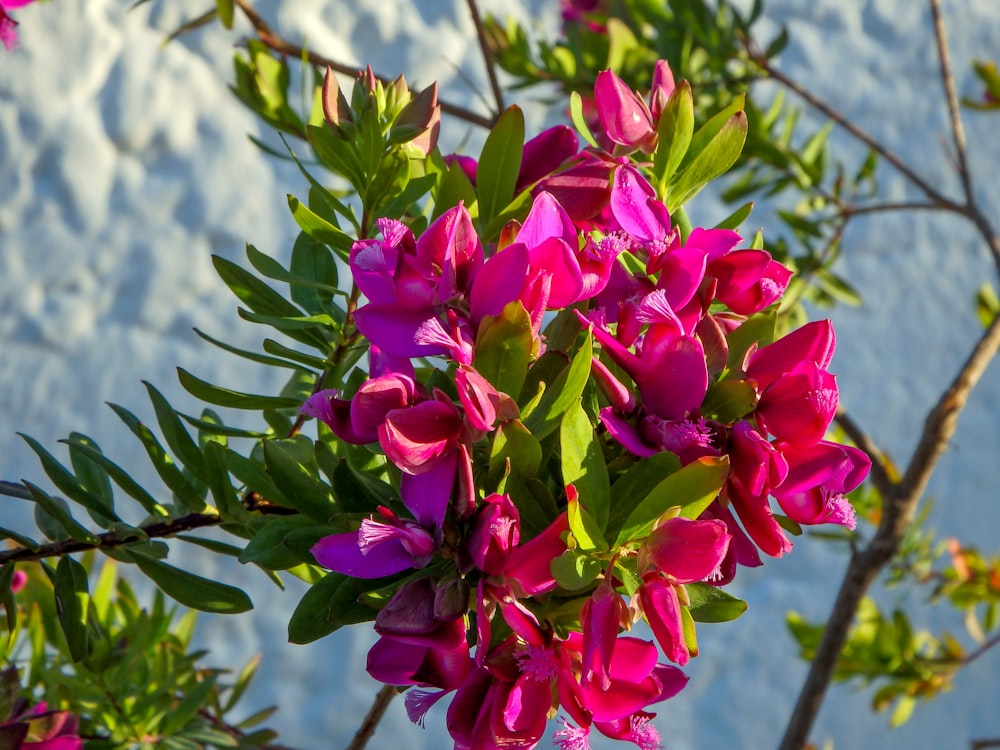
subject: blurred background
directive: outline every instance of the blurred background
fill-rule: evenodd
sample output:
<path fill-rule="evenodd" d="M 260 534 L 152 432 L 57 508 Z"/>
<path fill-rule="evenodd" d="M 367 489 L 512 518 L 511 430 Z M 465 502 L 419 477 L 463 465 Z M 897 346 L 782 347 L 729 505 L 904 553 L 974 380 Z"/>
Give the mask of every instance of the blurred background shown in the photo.
<path fill-rule="evenodd" d="M 103 403 L 111 400 L 147 418 L 151 411 L 140 379 L 151 380 L 180 410 L 194 402 L 176 383 L 175 366 L 241 391 L 265 393 L 279 385 L 265 373 L 198 340 L 192 326 L 242 347 L 256 349 L 265 332 L 236 318 L 236 300 L 212 271 L 211 253 L 240 261 L 245 242 L 285 259 L 296 233 L 284 196 L 308 191 L 295 167 L 262 154 L 246 136 L 274 139 L 230 93 L 233 51 L 249 27 L 227 33 L 214 25 L 162 47 L 165 34 L 206 9 L 196 2 L 150 2 L 130 11 L 123 0 L 57 0 L 17 10 L 21 48 L 0 58 L 0 480 L 42 479 L 38 462 L 14 432 L 27 432 L 58 454 L 56 441 L 74 430 L 88 432 L 115 460 L 154 487 L 159 486 L 138 442 Z M 839 345 L 833 365 L 847 411 L 900 463 L 907 461 L 927 410 L 949 382 L 980 331 L 972 296 L 995 272 L 977 237 L 941 214 L 874 215 L 850 225 L 839 270 L 862 293 L 864 307 L 832 309 Z M 959 195 L 948 152 L 949 134 L 928 7 L 910 0 L 767 0 L 760 32 L 765 39 L 787 24 L 791 39 L 779 67 L 885 142 L 941 191 Z M 846 559 L 840 548 L 802 536 L 791 555 L 740 575 L 733 592 L 748 600 L 751 609 L 737 624 L 699 627 L 702 655 L 691 663 L 689 688 L 661 709 L 657 724 L 671 750 L 774 747 L 806 670 L 783 621 L 793 608 L 814 621 L 826 618 Z M 378 688 L 363 670 L 372 631 L 362 625 L 308 646 L 289 646 L 284 628 L 303 587 L 279 591 L 258 572 L 229 560 L 180 558 L 177 564 L 245 586 L 257 605 L 253 614 L 229 619 L 202 615 L 198 633 L 213 665 L 237 666 L 262 652 L 261 675 L 243 704 L 250 711 L 277 702 L 281 743 L 304 750 L 345 747 Z M 443 97 L 486 113 L 481 98 L 489 89 L 466 4 L 460 0 L 407 3 L 399 0 L 262 0 L 257 9 L 283 33 L 334 59 L 393 77 L 402 71 L 417 87 L 439 80 Z M 813 739 L 833 739 L 835 748 L 966 748 L 973 737 L 1000 736 L 998 658 L 993 652 L 960 674 L 955 691 L 919 708 L 909 723 L 890 733 L 885 716 L 871 714 L 870 694 L 834 687 Z M 996 478 L 1000 432 L 1000 373 L 994 365 L 976 392 L 929 490 L 937 532 L 995 553 L 1000 541 L 1000 506 Z M 1000 7 L 995 0 L 951 0 L 944 9 L 959 94 L 981 96 L 969 62 L 998 55 Z M 972 169 L 981 203 L 1000 222 L 1000 142 L 993 117 L 971 114 L 966 119 Z M 398 700 L 369 744 L 372 749 L 447 747 L 442 709 L 431 711 L 423 731 L 410 725 Z M 514 15 L 550 36 L 559 22 L 558 2 L 483 3 L 484 11 Z M 442 149 L 477 153 L 481 133 L 445 118 Z M 536 88 L 527 94 L 529 135 L 553 120 Z M 695 202 L 696 218 L 712 224 L 730 212 L 706 190 Z M 0 526 L 31 521 L 26 503 L 0 496 Z M 883 165 L 878 182 L 887 199 L 904 197 L 903 181 Z M 916 613 L 914 624 L 961 629 L 958 616 Z M 833 154 L 857 162 L 864 150 L 835 132 Z M 765 206 L 752 215 L 745 232 L 775 223 Z M 883 591 L 886 607 L 920 601 Z"/>

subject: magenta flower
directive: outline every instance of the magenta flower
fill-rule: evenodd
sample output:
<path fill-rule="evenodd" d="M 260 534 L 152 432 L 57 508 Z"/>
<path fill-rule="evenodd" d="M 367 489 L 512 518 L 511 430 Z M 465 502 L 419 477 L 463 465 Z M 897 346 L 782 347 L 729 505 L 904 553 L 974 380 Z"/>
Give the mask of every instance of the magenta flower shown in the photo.
<path fill-rule="evenodd" d="M 473 528 L 467 542 L 467 552 L 474 566 L 488 575 L 497 576 L 503 573 L 510 551 L 517 547 L 520 537 L 520 518 L 516 507 L 508 496 L 494 493 L 486 497 L 478 511 L 473 524 Z"/>
<path fill-rule="evenodd" d="M 693 520 L 677 517 L 667 520 L 654 529 L 640 549 L 638 563 L 643 580 L 638 591 L 638 601 L 658 643 L 668 658 L 681 665 L 686 664 L 692 654 L 684 637 L 681 610 L 681 595 L 686 599 L 682 584 L 717 578 L 729 547 L 731 537 L 725 523 L 719 520 Z"/>
<path fill-rule="evenodd" d="M 12 593 L 18 593 L 26 585 L 28 578 L 27 574 L 23 571 L 19 570 L 15 570 L 11 582 L 11 589 Z"/>
<path fill-rule="evenodd" d="M 312 547 L 310 551 L 321 566 L 342 574 L 365 579 L 385 577 L 405 570 L 423 568 L 429 563 L 440 544 L 440 536 L 413 521 L 399 518 L 387 508 L 379 507 L 380 520 L 365 519 L 357 531 L 331 535 L 323 538 Z"/>
<path fill-rule="evenodd" d="M 19 685 L 19 675 L 16 667 L 9 667 L 0 672 L 0 687 L 8 701 L 6 707 L 10 712 L 6 715 L 0 715 L 0 747 L 12 750 L 82 750 L 83 744 L 78 735 L 79 718 L 66 712 L 50 710 L 45 702 L 31 705 L 23 698 L 15 698 Z"/>
<path fill-rule="evenodd" d="M 759 426 L 780 440 L 803 447 L 812 445 L 822 439 L 837 410 L 838 400 L 838 391 L 835 377 L 812 362 L 805 361 L 797 364 L 789 371 L 772 382 L 762 393 L 754 415 Z"/>
<path fill-rule="evenodd" d="M 872 463 L 867 454 L 856 448 L 826 441 L 805 448 L 787 444 L 778 446 L 789 467 L 787 478 L 772 491 L 779 504 L 791 519 L 802 524 L 836 523 L 853 530 L 856 525 L 856 513 L 845 495 L 860 485 L 867 476 Z"/>
<path fill-rule="evenodd" d="M 439 606 L 441 590 L 431 578 L 421 578 L 403 585 L 376 617 L 375 630 L 381 637 L 368 653 L 367 670 L 372 677 L 386 684 L 397 685 L 419 685 L 452 690 L 458 688 L 464 681 L 471 665 L 471 661 L 465 635 L 464 608 L 459 612 Z"/>
<path fill-rule="evenodd" d="M 6 11 L 22 7 L 36 1 L 34 0 L 0 0 L 0 41 L 9 52 L 17 47 L 17 38 L 16 29 L 17 23 Z"/>

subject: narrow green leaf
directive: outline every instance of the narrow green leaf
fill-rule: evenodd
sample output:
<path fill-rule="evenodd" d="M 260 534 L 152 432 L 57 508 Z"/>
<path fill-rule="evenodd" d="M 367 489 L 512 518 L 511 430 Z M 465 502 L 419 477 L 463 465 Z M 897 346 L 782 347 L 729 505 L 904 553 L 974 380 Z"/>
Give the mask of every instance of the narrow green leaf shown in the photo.
<path fill-rule="evenodd" d="M 273 482 L 266 472 L 263 465 L 257 461 L 243 456 L 230 449 L 226 449 L 226 463 L 230 472 L 242 482 L 251 491 L 273 503 L 284 505 L 288 502 L 283 494 Z"/>
<path fill-rule="evenodd" d="M 233 28 L 234 12 L 234 0 L 216 0 L 216 9 L 220 20 L 222 24 L 227 30 Z"/>
<path fill-rule="evenodd" d="M 63 556 L 59 561 L 56 570 L 54 584 L 54 595 L 58 619 L 64 634 L 72 661 L 79 662 L 86 658 L 89 652 L 89 638 L 87 626 L 87 612 L 89 600 L 88 576 L 85 568 L 69 556 Z"/>
<path fill-rule="evenodd" d="M 569 364 L 551 384 L 547 384 L 544 392 L 536 407 L 523 420 L 526 427 L 538 440 L 542 440 L 560 425 L 563 414 L 573 404 L 578 402 L 589 378 L 593 353 L 591 336 L 588 331 L 586 339 Z"/>
<path fill-rule="evenodd" d="M 657 148 L 653 156 L 653 174 L 658 184 L 663 184 L 671 178 L 679 167 L 691 144 L 694 128 L 694 112 L 693 99 L 690 84 L 682 79 L 671 94 L 662 114 L 657 127 L 658 139 Z"/>
<path fill-rule="evenodd" d="M 585 551 L 604 551 L 608 549 L 602 530 L 597 524 L 592 514 L 587 511 L 576 497 L 571 496 L 568 501 L 567 512 L 569 528 L 573 535 L 579 548 Z"/>
<path fill-rule="evenodd" d="M 587 414 L 579 401 L 575 401 L 566 411 L 561 422 L 560 441 L 562 476 L 565 485 L 574 485 L 579 494 L 581 504 L 593 518 L 598 530 L 606 528 L 611 502 L 610 484 L 606 464 L 599 440 Z M 593 541 L 600 543 L 604 541 L 599 537 Z"/>
<path fill-rule="evenodd" d="M 730 424 L 747 415 L 755 408 L 758 399 L 756 390 L 750 382 L 744 380 L 726 379 L 719 382 L 712 383 L 700 410 L 704 417 L 713 419 L 723 423 Z"/>
<path fill-rule="evenodd" d="M 33 551 L 38 549 L 39 543 L 32 539 L 8 528 L 0 527 L 0 540 L 9 539 L 13 541 L 18 545 Z"/>
<path fill-rule="evenodd" d="M 290 642 L 298 644 L 310 643 L 331 633 L 343 626 L 373 620 L 376 614 L 374 610 L 359 602 L 359 597 L 367 591 L 379 588 L 386 583 L 388 579 L 365 580 L 355 579 L 336 573 L 330 573 L 306 593 L 294 611 L 288 625 L 288 637 Z"/>
<path fill-rule="evenodd" d="M 668 198 L 666 205 L 671 212 L 682 206 L 702 189 L 708 182 L 725 173 L 735 162 L 741 153 L 747 132 L 747 120 L 744 112 L 738 112 L 731 117 L 716 136 L 670 184 Z"/>
<path fill-rule="evenodd" d="M 301 516 L 290 516 L 268 519 L 237 557 L 241 563 L 254 563 L 268 570 L 285 570 L 303 563 L 316 563 L 311 555 L 304 557 L 298 550 L 294 550 L 284 542 L 292 532 L 304 530 L 315 530 L 317 540 L 333 532 L 328 528 L 318 527 L 314 519 Z"/>
<path fill-rule="evenodd" d="M 342 251 L 348 251 L 353 243 L 353 239 L 346 233 L 317 214 L 292 195 L 288 195 L 287 200 L 289 208 L 295 221 L 303 232 L 316 241 Z"/>
<path fill-rule="evenodd" d="M 337 293 L 338 272 L 336 263 L 329 249 L 323 244 L 314 240 L 304 233 L 300 233 L 293 244 L 290 265 L 291 276 L 288 280 L 293 301 L 311 313 L 318 314 L 327 311 L 331 306 L 332 295 Z"/>
<path fill-rule="evenodd" d="M 238 298 L 252 310 L 260 314 L 281 317 L 297 317 L 302 315 L 302 311 L 290 303 L 275 290 L 241 267 L 219 256 L 212 256 L 213 264 L 222 279 Z"/>
<path fill-rule="evenodd" d="M 122 551 L 137 565 L 142 572 L 154 582 L 161 591 L 181 604 L 201 611 L 226 614 L 235 614 L 250 610 L 253 606 L 248 596 L 240 589 L 204 578 L 162 562 L 152 557 L 125 547 Z"/>
<path fill-rule="evenodd" d="M 65 467 L 38 442 L 29 436 L 22 433 L 17 433 L 37 455 L 45 472 L 56 486 L 60 490 L 67 496 L 84 507 L 95 522 L 105 528 L 120 520 L 112 508 L 107 505 L 101 497 L 88 489 L 78 480 L 76 476 Z"/>
<path fill-rule="evenodd" d="M 583 100 L 578 91 L 572 91 L 570 95 L 570 111 L 571 119 L 577 131 L 587 142 L 592 148 L 598 148 L 597 142 L 590 129 L 583 111 Z"/>
<path fill-rule="evenodd" d="M 253 430 L 248 430 L 227 426 L 220 421 L 208 421 L 177 412 L 178 416 L 186 422 L 197 429 L 202 433 L 213 436 L 245 438 L 250 439 L 260 439 L 274 436 L 272 432 L 264 432 Z"/>
<path fill-rule="evenodd" d="M 301 406 L 301 402 L 293 398 L 260 395 L 243 393 L 215 386 L 199 379 L 182 368 L 177 368 L 178 376 L 181 385 L 190 393 L 205 402 L 220 406 L 238 409 L 253 410 L 296 408 Z"/>
<path fill-rule="evenodd" d="M 284 357 L 314 370 L 324 370 L 327 365 L 327 361 L 321 358 L 302 352 L 290 348 L 278 342 L 271 339 L 265 339 L 262 345 L 265 352 L 280 357 Z"/>
<path fill-rule="evenodd" d="M 729 594 L 719 587 L 703 583 L 694 583 L 685 585 L 690 602 L 689 610 L 693 619 L 698 622 L 711 623 L 731 621 L 739 617 L 747 610 L 748 606 L 746 602 Z"/>
<path fill-rule="evenodd" d="M 335 503 L 330 487 L 320 480 L 317 468 L 302 460 L 303 448 L 307 447 L 309 457 L 313 456 L 312 441 L 302 436 L 286 440 L 268 440 L 263 443 L 263 448 L 267 473 L 274 481 L 292 507 L 313 518 L 322 522 L 329 522 L 340 510 Z"/>
<path fill-rule="evenodd" d="M 16 568 L 15 562 L 8 562 L 0 566 L 0 605 L 4 610 L 9 637 L 13 636 L 17 627 L 17 617 L 18 611 L 11 586 Z M 13 696 L 4 701 L 4 705 L 0 705 L 0 710 L 9 711 Z M 13 748 L 20 747 L 14 743 Z M 0 740 L 4 739 L 0 735 Z"/>
<path fill-rule="evenodd" d="M 754 206 L 754 201 L 748 201 L 735 211 L 716 225 L 716 228 L 725 229 L 738 230 L 741 225 L 750 215 Z"/>
<path fill-rule="evenodd" d="M 69 443 L 70 462 L 77 479 L 89 490 L 97 496 L 104 507 L 113 511 L 114 503 L 114 492 L 108 472 L 99 464 Z M 69 438 L 73 441 L 81 442 L 88 445 L 100 453 L 101 449 L 94 440 L 81 433 L 71 432 Z"/>
<path fill-rule="evenodd" d="M 475 188 L 462 168 L 455 162 L 450 165 L 439 182 L 431 220 L 436 219 L 447 210 L 456 206 L 461 202 L 474 218 L 478 215 L 479 210 L 477 197 Z"/>
<path fill-rule="evenodd" d="M 775 335 L 775 328 L 778 314 L 773 310 L 768 310 L 756 314 L 750 317 L 728 335 L 729 353 L 727 368 L 732 372 L 741 372 L 744 359 L 751 346 L 756 343 L 759 349 L 773 342 Z"/>
<path fill-rule="evenodd" d="M 165 517 L 169 515 L 164 507 L 121 468 L 101 453 L 94 445 L 76 439 L 72 439 L 59 441 L 69 445 L 71 450 L 75 450 L 85 455 L 104 469 L 115 483 L 130 496 L 137 501 L 149 514 L 160 517 Z"/>
<path fill-rule="evenodd" d="M 234 520 L 245 520 L 249 515 L 241 504 L 236 491 L 232 485 L 226 461 L 227 455 L 227 448 L 219 443 L 210 441 L 206 446 L 205 453 L 205 481 L 208 486 L 218 511 L 224 518 Z"/>
<path fill-rule="evenodd" d="M 245 359 L 270 366 L 297 369 L 301 369 L 300 365 L 297 363 L 238 348 L 214 338 L 194 327 L 194 332 L 201 338 L 222 349 Z"/>
<path fill-rule="evenodd" d="M 511 471 L 523 478 L 528 478 L 536 475 L 542 460 L 542 449 L 539 442 L 518 419 L 502 423 L 496 430 L 492 442 L 489 460 L 489 474 L 492 481 L 497 482 L 509 463 Z"/>
<path fill-rule="evenodd" d="M 202 481 L 206 481 L 206 473 L 203 458 L 199 447 L 183 425 L 176 413 L 162 394 L 148 381 L 143 381 L 153 406 L 160 430 L 169 447 L 184 466 L 197 478 Z"/>
<path fill-rule="evenodd" d="M 695 520 L 718 495 L 727 478 L 729 469 L 728 456 L 702 458 L 685 466 L 667 477 L 654 488 L 630 514 L 619 533 L 615 546 L 644 538 L 652 528 L 656 520 L 672 507 L 681 506 L 681 516 Z"/>
<path fill-rule="evenodd" d="M 478 162 L 476 191 L 478 196 L 480 226 L 487 226 L 512 199 L 522 161 L 525 131 L 523 111 L 513 104 L 500 117 L 488 136 Z"/>
<path fill-rule="evenodd" d="M 65 501 L 60 498 L 50 496 L 40 488 L 26 480 L 22 480 L 23 485 L 27 488 L 38 507 L 50 516 L 65 532 L 70 538 L 87 544 L 96 545 L 99 541 L 98 537 L 81 525 L 73 518 Z"/>
<path fill-rule="evenodd" d="M 180 503 L 190 512 L 201 512 L 205 507 L 204 497 L 184 476 L 150 430 L 132 413 L 120 406 L 109 403 L 110 407 L 142 443 L 156 471 L 164 482 L 172 491 Z"/>

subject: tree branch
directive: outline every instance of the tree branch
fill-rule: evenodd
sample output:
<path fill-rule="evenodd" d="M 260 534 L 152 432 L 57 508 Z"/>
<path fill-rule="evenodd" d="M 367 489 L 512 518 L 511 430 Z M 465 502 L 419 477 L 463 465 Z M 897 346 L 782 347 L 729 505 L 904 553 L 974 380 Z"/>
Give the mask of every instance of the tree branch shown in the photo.
<path fill-rule="evenodd" d="M 96 544 L 72 540 L 68 540 L 42 545 L 35 550 L 25 547 L 20 547 L 0 553 L 0 566 L 9 562 L 23 562 L 63 556 L 74 553 L 117 547 L 144 541 L 142 534 L 128 533 L 123 536 L 111 531 L 97 535 L 99 540 Z M 165 521 L 161 521 L 138 527 L 147 538 L 157 538 L 168 537 L 199 528 L 209 527 L 221 524 L 223 520 L 219 515 L 195 513 Z"/>
<path fill-rule="evenodd" d="M 388 685 L 383 685 L 379 691 L 367 715 L 346 750 L 363 750 L 369 740 L 373 734 L 378 724 L 397 692 L 395 687 Z"/>
<path fill-rule="evenodd" d="M 891 150 L 879 142 L 871 135 L 849 120 L 841 113 L 773 66 L 769 60 L 748 41 L 747 51 L 753 61 L 771 78 L 777 81 L 800 97 L 810 105 L 835 122 L 858 140 L 880 155 L 891 164 L 933 202 L 953 206 L 955 210 L 962 210 L 959 206 L 936 190 Z"/>
<path fill-rule="evenodd" d="M 467 5 L 475 27 L 489 82 L 496 106 L 496 111 L 494 115 L 494 119 L 498 118 L 505 108 L 503 94 L 497 76 L 495 63 L 492 50 L 488 42 L 476 0 L 467 0 Z"/>
<path fill-rule="evenodd" d="M 965 134 L 951 70 L 949 53 L 940 6 L 940 0 L 929 0 L 939 58 L 939 67 L 948 108 L 957 160 L 956 170 L 961 180 L 967 204 L 971 207 L 975 205 L 974 194 L 967 159 Z"/>

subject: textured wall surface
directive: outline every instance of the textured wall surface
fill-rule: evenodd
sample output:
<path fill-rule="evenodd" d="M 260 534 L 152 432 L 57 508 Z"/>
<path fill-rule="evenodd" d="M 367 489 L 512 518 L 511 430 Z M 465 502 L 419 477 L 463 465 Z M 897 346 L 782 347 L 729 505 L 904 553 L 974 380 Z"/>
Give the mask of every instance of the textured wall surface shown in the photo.
<path fill-rule="evenodd" d="M 41 469 L 13 432 L 25 431 L 50 446 L 73 430 L 86 430 L 119 462 L 154 483 L 141 449 L 103 402 L 112 400 L 148 417 L 150 411 L 140 379 L 152 380 L 178 408 L 195 408 L 174 379 L 175 365 L 239 390 L 262 392 L 276 384 L 258 370 L 197 340 L 191 326 L 252 349 L 265 334 L 235 316 L 235 301 L 210 267 L 211 253 L 239 260 L 246 240 L 281 257 L 295 236 L 283 195 L 307 191 L 298 172 L 263 156 L 244 135 L 267 135 L 228 93 L 233 39 L 214 29 L 159 49 L 164 33 L 204 9 L 196 2 L 151 3 L 127 14 L 124 0 L 59 0 L 19 10 L 22 49 L 0 58 L 0 479 L 41 478 Z M 856 223 L 845 238 L 842 270 L 866 298 L 865 308 L 834 310 L 840 345 L 834 364 L 848 411 L 901 462 L 911 453 L 924 414 L 979 334 L 971 303 L 975 288 L 994 274 L 985 253 L 967 229 L 937 215 L 876 216 Z M 940 189 L 959 195 L 946 148 L 948 132 L 927 8 L 914 0 L 770 0 L 766 12 L 769 28 L 788 23 L 793 39 L 780 66 L 890 145 Z M 689 689 L 663 706 L 657 724 L 673 750 L 773 747 L 805 671 L 782 622 L 790 608 L 820 620 L 828 611 L 845 558 L 827 546 L 802 539 L 791 555 L 742 576 L 735 591 L 750 602 L 750 612 L 736 625 L 700 628 L 702 656 L 692 663 Z M 264 654 L 262 676 L 246 703 L 247 710 L 278 702 L 283 742 L 307 750 L 344 747 L 377 688 L 362 670 L 371 631 L 353 628 L 306 648 L 286 645 L 285 624 L 302 588 L 280 592 L 254 571 L 212 559 L 199 570 L 247 585 L 258 607 L 250 617 L 201 619 L 200 636 L 220 665 Z M 293 38 L 305 34 L 311 46 L 345 62 L 368 63 L 384 74 L 405 70 L 411 83 L 440 80 L 449 98 L 475 103 L 474 90 L 486 90 L 470 23 L 459 0 L 409 4 L 396 0 L 270 0 L 260 8 Z M 956 691 L 919 710 L 907 726 L 890 734 L 868 708 L 869 695 L 836 688 L 822 713 L 815 739 L 834 738 L 836 748 L 962 748 L 971 737 L 1000 736 L 996 653 L 961 674 Z M 993 366 L 960 422 L 959 435 L 931 485 L 938 531 L 995 550 L 1000 528 L 995 467 L 1000 438 L 1000 382 Z M 944 4 L 960 93 L 978 95 L 967 62 L 997 54 L 1000 7 L 994 0 L 954 0 Z M 1000 207 L 999 150 L 995 119 L 973 115 L 966 122 L 982 205 Z M 372 749 L 445 747 L 447 743 L 441 709 L 430 713 L 425 731 L 410 727 L 398 701 L 371 743 Z M 879 180 L 887 198 L 913 198 L 904 181 L 884 165 Z M 0 497 L 0 525 L 27 515 L 23 503 Z M 456 125 L 445 125 L 451 145 L 479 136 Z M 849 164 L 864 155 L 853 143 L 836 135 Z M 534 3 L 540 25 L 554 23 L 555 7 Z M 699 211 L 707 217 L 723 215 L 706 196 Z M 763 211 L 753 219 L 766 227 L 773 219 Z M 194 552 L 176 548 L 182 566 Z"/>

